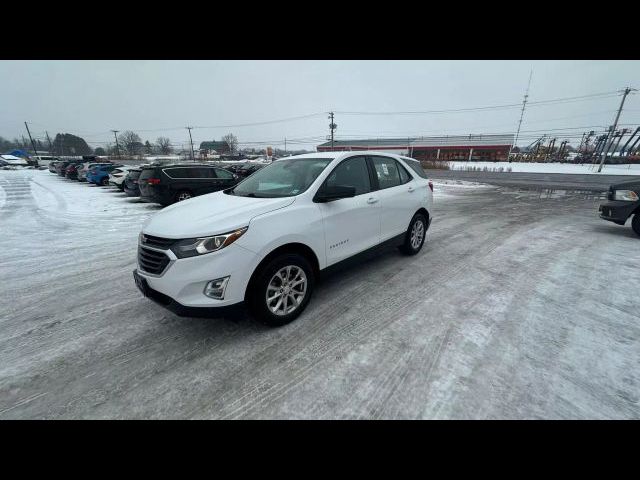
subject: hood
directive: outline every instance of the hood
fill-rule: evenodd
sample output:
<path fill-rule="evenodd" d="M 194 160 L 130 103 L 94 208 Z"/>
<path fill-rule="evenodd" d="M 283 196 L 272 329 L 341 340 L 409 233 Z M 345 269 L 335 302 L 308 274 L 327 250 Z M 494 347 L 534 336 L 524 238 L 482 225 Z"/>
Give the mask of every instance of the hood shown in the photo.
<path fill-rule="evenodd" d="M 294 202 L 295 197 L 277 198 L 253 198 L 228 195 L 221 191 L 186 200 L 167 207 L 150 218 L 143 226 L 143 232 L 150 235 L 167 238 L 183 239 L 225 233 L 241 227 L 247 226 L 253 217 L 288 206 Z"/>

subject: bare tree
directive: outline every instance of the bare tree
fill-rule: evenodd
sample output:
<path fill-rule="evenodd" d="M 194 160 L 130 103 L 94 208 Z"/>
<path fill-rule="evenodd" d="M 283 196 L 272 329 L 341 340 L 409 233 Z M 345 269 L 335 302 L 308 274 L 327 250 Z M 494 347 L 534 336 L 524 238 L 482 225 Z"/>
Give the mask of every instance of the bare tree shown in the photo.
<path fill-rule="evenodd" d="M 142 144 L 141 138 L 135 133 L 131 131 L 124 131 L 118 135 L 118 141 L 121 146 L 128 154 L 133 155 L 138 154 L 139 149 Z"/>
<path fill-rule="evenodd" d="M 226 142 L 229 147 L 230 153 L 232 153 L 233 154 L 237 152 L 238 144 L 238 140 L 236 136 L 231 133 L 228 134 L 222 137 L 222 141 Z"/>
<path fill-rule="evenodd" d="M 171 141 L 169 138 L 165 137 L 158 137 L 156 141 L 156 143 L 161 154 L 168 154 L 172 153 Z"/>

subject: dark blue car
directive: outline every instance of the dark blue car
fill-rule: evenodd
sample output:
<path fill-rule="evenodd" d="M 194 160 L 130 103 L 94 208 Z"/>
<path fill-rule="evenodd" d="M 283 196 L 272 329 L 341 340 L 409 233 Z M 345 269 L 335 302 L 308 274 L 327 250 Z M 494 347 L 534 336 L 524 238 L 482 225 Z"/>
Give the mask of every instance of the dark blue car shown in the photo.
<path fill-rule="evenodd" d="M 111 164 L 109 165 L 98 165 L 94 167 L 87 173 L 86 178 L 88 182 L 98 185 L 107 186 L 109 185 L 109 175 L 115 168 L 123 166 L 118 164 Z"/>

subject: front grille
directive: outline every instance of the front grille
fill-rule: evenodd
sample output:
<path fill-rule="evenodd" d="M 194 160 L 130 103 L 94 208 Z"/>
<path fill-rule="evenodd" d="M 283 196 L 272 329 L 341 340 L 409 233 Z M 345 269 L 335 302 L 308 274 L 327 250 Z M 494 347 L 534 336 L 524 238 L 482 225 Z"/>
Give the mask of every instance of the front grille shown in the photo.
<path fill-rule="evenodd" d="M 174 239 L 169 239 L 143 234 L 142 241 L 143 245 L 161 249 L 168 249 L 177 241 Z"/>
<path fill-rule="evenodd" d="M 163 273 L 169 263 L 170 259 L 165 253 L 150 249 L 143 246 L 138 246 L 138 262 L 141 269 L 145 272 L 156 275 L 159 275 Z"/>

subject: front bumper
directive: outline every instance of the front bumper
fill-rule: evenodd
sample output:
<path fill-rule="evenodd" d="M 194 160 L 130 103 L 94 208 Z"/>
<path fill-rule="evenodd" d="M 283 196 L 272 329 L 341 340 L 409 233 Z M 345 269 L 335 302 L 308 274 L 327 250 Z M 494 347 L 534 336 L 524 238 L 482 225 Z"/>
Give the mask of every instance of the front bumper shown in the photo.
<path fill-rule="evenodd" d="M 142 270 L 139 261 L 137 271 L 140 276 L 145 279 L 149 287 L 185 308 L 213 308 L 230 306 L 243 302 L 248 282 L 255 268 L 260 260 L 256 254 L 236 244 L 232 244 L 219 251 L 195 257 L 178 259 L 171 250 L 164 250 L 165 255 L 169 258 L 169 264 L 160 275 L 154 275 Z M 225 290 L 224 299 L 220 300 L 208 297 L 204 293 L 205 287 L 209 281 L 226 276 L 230 277 Z M 165 303 L 171 303 L 165 299 Z"/>
<path fill-rule="evenodd" d="M 600 205 L 599 210 L 600 218 L 622 225 L 623 225 L 632 213 L 640 206 L 640 202 L 614 201 L 610 201 Z"/>
<path fill-rule="evenodd" d="M 178 316 L 187 317 L 219 318 L 224 317 L 233 317 L 242 315 L 245 311 L 245 306 L 243 301 L 234 304 L 222 306 L 202 307 L 192 307 L 183 305 L 174 299 L 158 291 L 147 285 L 143 294 L 145 296 L 161 306 L 169 310 Z M 143 273 L 136 269 L 133 273 L 139 275 Z"/>

